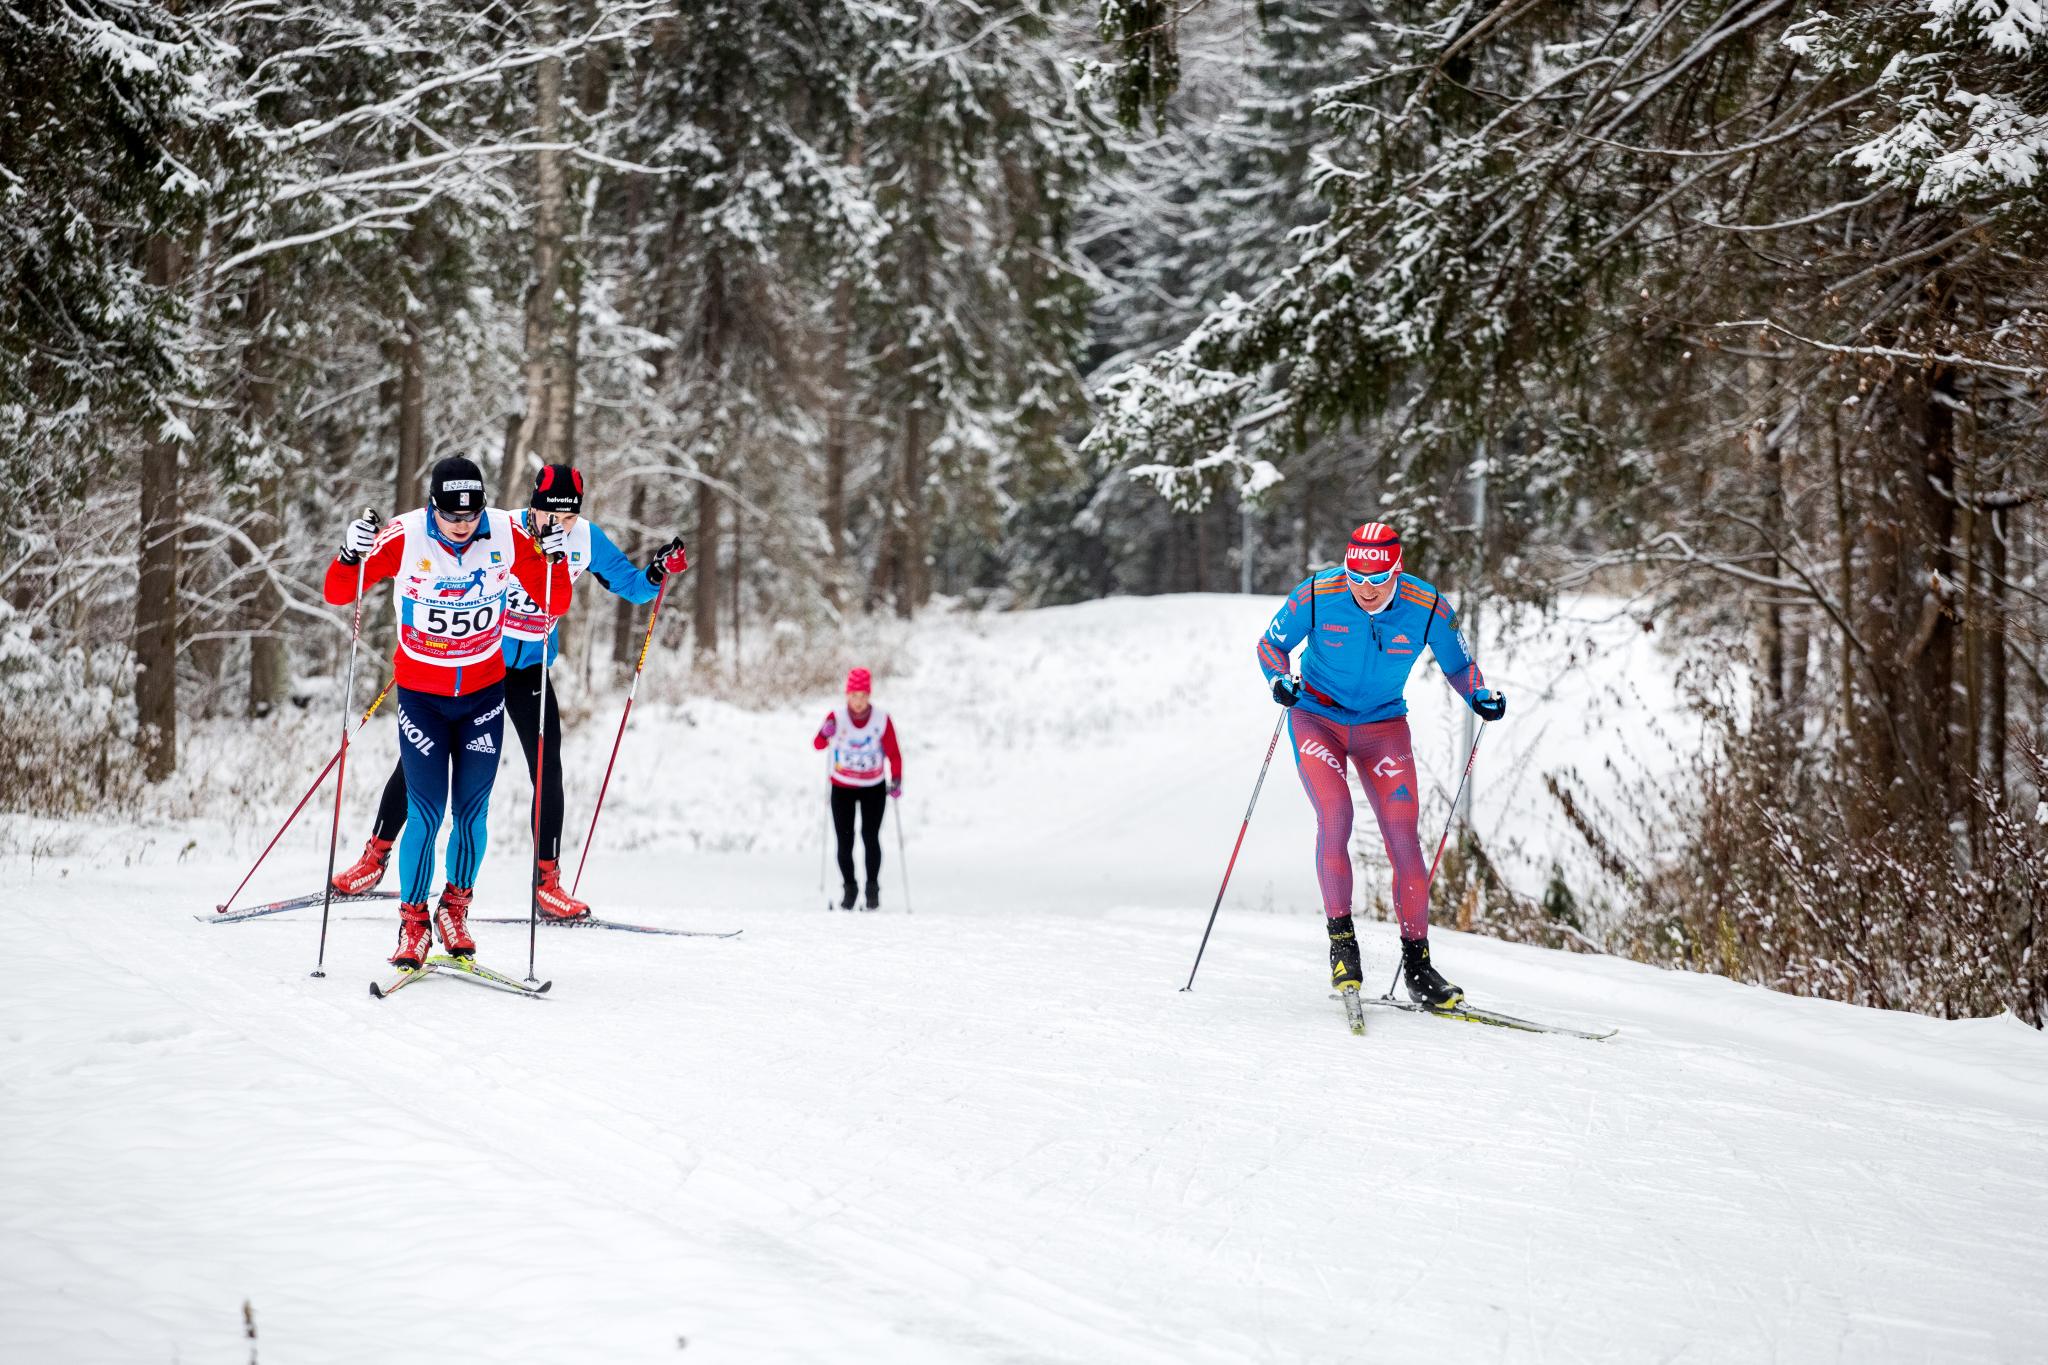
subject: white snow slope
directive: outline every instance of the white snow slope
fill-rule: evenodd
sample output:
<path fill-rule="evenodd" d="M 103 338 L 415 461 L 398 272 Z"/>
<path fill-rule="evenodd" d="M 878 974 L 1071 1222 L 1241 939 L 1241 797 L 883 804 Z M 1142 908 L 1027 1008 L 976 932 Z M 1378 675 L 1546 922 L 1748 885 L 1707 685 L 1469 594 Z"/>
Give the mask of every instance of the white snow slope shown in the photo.
<path fill-rule="evenodd" d="M 892 831 L 884 914 L 823 914 L 817 893 L 822 774 L 807 739 L 828 697 L 774 712 L 642 700 L 583 890 L 614 918 L 746 931 L 734 941 L 546 930 L 538 949 L 554 993 L 536 1002 L 441 978 L 375 1002 L 392 916 L 341 910 L 315 981 L 317 914 L 202 925 L 294 799 L 123 826 L 12 821 L 0 883 L 0 1361 L 35 1362 L 859 1361 L 2025 1361 L 2048 1357 L 2048 1039 L 2009 1018 L 1951 1023 L 1790 998 L 1703 977 L 1435 932 L 1438 960 L 1480 1003 L 1561 1022 L 1620 1026 L 1609 1042 L 1537 1037 L 1378 1010 L 1355 1039 L 1326 993 L 1306 802 L 1282 750 L 1194 992 L 1179 991 L 1274 720 L 1250 659 L 1267 601 L 1174 597 L 920 624 L 882 688 L 907 744 L 911 916 Z M 1544 643 L 1488 651 L 1517 703 L 1481 758 L 1481 820 L 1545 827 L 1535 769 L 1593 756 L 1623 709 L 1589 700 L 1631 676 L 1665 698 L 1669 674 L 1623 620 L 1576 674 Z M 521 911 L 525 774 L 509 763 L 480 907 Z M 319 803 L 266 865 L 245 901 L 317 886 L 327 825 Z M 607 703 L 571 731 L 571 847 L 577 845 L 616 712 Z M 309 781 L 332 723 L 303 720 L 263 737 L 277 792 Z M 1456 777 L 1440 682 L 1417 674 L 1419 756 L 1432 782 Z M 392 748 L 385 722 L 351 768 L 350 849 Z M 523 972 L 525 927 L 483 926 L 481 961 Z M 1392 970 L 1392 926 L 1366 928 L 1372 969 Z"/>

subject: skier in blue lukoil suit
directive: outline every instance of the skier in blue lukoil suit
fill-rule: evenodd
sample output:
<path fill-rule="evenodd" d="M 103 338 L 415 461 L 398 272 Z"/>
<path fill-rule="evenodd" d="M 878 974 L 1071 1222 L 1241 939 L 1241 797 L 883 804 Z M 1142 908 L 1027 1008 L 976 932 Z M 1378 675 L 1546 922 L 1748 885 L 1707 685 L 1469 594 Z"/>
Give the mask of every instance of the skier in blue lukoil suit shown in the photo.
<path fill-rule="evenodd" d="M 1415 662 L 1427 647 L 1457 694 L 1485 721 L 1504 716 L 1506 697 L 1487 688 L 1456 626 L 1455 613 L 1434 586 L 1404 574 L 1400 536 L 1384 523 L 1367 523 L 1353 531 L 1342 568 L 1312 574 L 1289 595 L 1257 645 L 1257 657 L 1275 700 L 1289 709 L 1288 727 L 1299 775 L 1317 814 L 1317 872 L 1326 915 L 1333 985 L 1341 990 L 1362 980 L 1351 909 L 1352 873 L 1349 851 L 1353 806 L 1345 762 L 1357 769 L 1377 819 L 1393 869 L 1393 893 L 1401 933 L 1404 979 L 1411 998 L 1432 1009 L 1449 1009 L 1463 1000 L 1460 989 L 1444 979 L 1429 960 L 1427 874 L 1416 833 L 1420 806 L 1404 690 Z M 1290 655 L 1303 647 L 1299 679 L 1289 676 Z"/>

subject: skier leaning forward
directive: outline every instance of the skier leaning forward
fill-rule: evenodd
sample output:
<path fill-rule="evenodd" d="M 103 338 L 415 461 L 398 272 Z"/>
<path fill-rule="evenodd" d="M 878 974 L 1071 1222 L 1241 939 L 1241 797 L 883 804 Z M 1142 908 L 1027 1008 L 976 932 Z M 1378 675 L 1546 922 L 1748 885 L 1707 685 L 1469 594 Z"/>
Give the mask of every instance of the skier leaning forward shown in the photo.
<path fill-rule="evenodd" d="M 558 653 L 557 623 L 567 613 L 568 596 L 559 593 L 544 616 L 541 604 L 516 581 L 508 587 L 502 637 L 507 709 L 533 776 L 544 713 L 546 773 L 535 778 L 541 788 L 538 908 L 543 917 L 575 920 L 590 915 L 590 908 L 560 885 L 559 857 L 565 812 L 559 710 L 550 682 L 543 700 L 544 661 L 551 666 Z M 659 549 L 644 569 L 634 564 L 597 525 L 580 516 L 585 482 L 573 465 L 551 465 L 538 471 L 526 514 L 514 518 L 519 529 L 531 536 L 539 525 L 557 525 L 567 533 L 567 569 L 572 582 L 587 571 L 615 595 L 638 605 L 652 601 L 667 575 L 688 568 L 684 542 L 677 536 Z M 372 834 L 358 862 L 336 874 L 333 885 L 338 894 L 361 894 L 381 881 L 393 843 L 407 823 L 409 800 L 404 752 L 383 791 Z"/>
<path fill-rule="evenodd" d="M 1299 776 L 1318 817 L 1317 872 L 1326 913 L 1333 986 L 1340 988 L 1361 983 L 1359 955 L 1351 912 L 1352 874 L 1349 849 L 1354 807 L 1344 767 L 1347 757 L 1359 774 L 1377 819 L 1393 869 L 1393 889 L 1402 943 L 1402 968 L 1408 993 L 1417 1002 L 1437 1010 L 1458 1005 L 1464 994 L 1431 964 L 1428 942 L 1428 875 L 1417 837 L 1419 806 L 1404 688 L 1420 651 L 1427 646 L 1452 686 L 1484 721 L 1501 719 L 1506 696 L 1487 690 L 1455 623 L 1455 613 L 1433 586 L 1403 573 L 1400 535 L 1382 523 L 1368 523 L 1353 531 L 1342 568 L 1314 573 L 1291 593 L 1258 643 L 1257 657 L 1276 701 L 1289 709 L 1288 726 Z M 1288 676 L 1290 654 L 1305 642 L 1298 681 Z"/>
<path fill-rule="evenodd" d="M 448 953 L 465 958 L 476 951 L 465 920 L 486 845 L 488 806 L 498 764 L 505 709 L 505 661 L 499 646 L 512 585 L 565 609 L 572 596 L 567 529 L 543 525 L 532 538 L 518 528 L 509 512 L 485 507 L 483 476 L 472 461 L 453 456 L 433 466 L 429 507 L 402 514 L 380 529 L 368 516 L 350 523 L 342 551 L 327 569 L 325 599 L 337 605 L 355 601 L 359 566 L 365 587 L 392 579 L 399 637 L 394 663 L 400 748 L 412 813 L 400 851 L 401 929 L 392 964 L 409 970 L 424 962 L 436 928 Z M 454 819 L 448 843 L 448 878 L 430 927 L 426 905 L 433 878 L 435 840 L 452 796 Z"/>

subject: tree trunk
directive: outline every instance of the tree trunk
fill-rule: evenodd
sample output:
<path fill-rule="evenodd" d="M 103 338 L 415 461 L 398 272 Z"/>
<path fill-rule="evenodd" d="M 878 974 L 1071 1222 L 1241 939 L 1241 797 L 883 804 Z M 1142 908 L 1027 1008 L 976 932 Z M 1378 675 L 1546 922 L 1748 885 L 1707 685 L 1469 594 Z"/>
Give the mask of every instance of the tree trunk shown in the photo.
<path fill-rule="evenodd" d="M 1784 575 L 1781 548 L 1786 542 L 1782 454 L 1772 432 L 1763 426 L 1770 422 L 1767 415 L 1755 431 L 1762 477 L 1764 502 L 1762 523 L 1765 529 L 1766 550 L 1765 571 L 1774 580 Z M 1785 657 L 1783 608 L 1778 599 L 1776 588 L 1766 591 L 1759 621 L 1763 660 L 1762 681 L 1773 710 L 1781 711 L 1785 700 Z"/>
<path fill-rule="evenodd" d="M 908 620 L 922 601 L 925 537 L 922 501 L 925 414 L 922 393 L 918 393 L 905 417 L 903 452 L 900 464 L 897 504 L 898 531 L 896 541 L 898 549 L 896 607 L 898 616 Z"/>
<path fill-rule="evenodd" d="M 526 310 L 525 409 L 515 445 L 501 479 L 504 501 L 512 503 L 528 472 L 520 462 L 557 463 L 566 444 L 567 414 L 557 408 L 568 401 L 565 344 L 564 238 L 567 214 L 567 185 L 561 152 L 544 151 L 535 153 L 536 178 L 532 278 Z M 536 67 L 536 136 L 543 143 L 560 142 L 563 128 L 563 65 L 560 57 L 549 57 Z M 543 4 L 536 13 L 536 42 L 543 46 L 560 43 L 565 27 L 564 6 L 552 2 Z"/>
<path fill-rule="evenodd" d="M 422 319 L 424 303 L 416 298 L 410 300 L 402 318 L 397 456 L 394 511 L 400 513 L 426 504 L 426 491 L 422 483 L 425 451 L 424 419 L 426 375 L 426 352 Z M 422 225 L 416 219 L 408 235 L 407 249 L 410 266 L 410 293 L 421 291 L 427 262 L 427 245 Z"/>
<path fill-rule="evenodd" d="M 177 695 L 179 543 L 181 516 L 178 481 L 180 445 L 154 432 L 144 444 L 140 472 L 140 526 L 134 640 L 139 744 L 148 781 L 163 781 L 175 772 L 177 760 Z M 174 241 L 158 236 L 147 247 L 146 278 L 151 287 L 168 290 L 182 273 L 182 253 Z"/>
<path fill-rule="evenodd" d="M 2000 511 L 1989 514 L 1989 574 L 1984 602 L 1985 626 L 1985 702 L 1987 717 L 1985 779 L 1995 794 L 2002 796 L 2005 790 L 2008 718 L 2008 672 L 2006 650 L 2005 588 L 2007 567 L 2006 536 L 2009 513 Z"/>
<path fill-rule="evenodd" d="M 283 540 L 281 482 L 273 476 L 259 482 L 254 513 L 248 524 L 248 534 L 257 547 L 258 568 L 262 571 L 256 594 L 255 633 L 250 642 L 248 713 L 253 719 L 270 716 L 287 691 L 287 665 L 284 599 L 273 574 L 278 570 L 278 550 Z"/>
<path fill-rule="evenodd" d="M 832 311 L 833 320 L 824 389 L 828 406 L 825 439 L 826 474 L 825 487 L 825 518 L 835 571 L 842 576 L 845 570 L 846 540 L 846 481 L 850 436 L 848 406 L 852 400 L 849 378 L 853 293 L 851 282 L 842 280 L 835 290 Z M 828 588 L 836 606 L 840 584 L 836 581 Z"/>
<path fill-rule="evenodd" d="M 718 646 L 718 579 L 721 497 L 709 480 L 699 482 L 697 489 L 697 520 L 691 576 L 694 580 L 693 621 L 695 650 L 700 655 L 716 654 Z"/>
<path fill-rule="evenodd" d="M 629 672 L 635 664 L 644 627 L 636 628 L 637 606 L 620 597 L 615 603 L 615 615 L 612 653 L 616 662 Z M 630 521 L 635 530 L 644 525 L 647 485 L 645 480 L 635 480 L 630 513 Z"/>
<path fill-rule="evenodd" d="M 243 529 L 255 548 L 234 557 L 242 567 L 255 569 L 257 577 L 250 620 L 249 668 L 246 709 L 251 719 L 270 716 L 286 690 L 286 651 L 284 633 L 284 599 L 275 576 L 279 569 L 278 548 L 283 538 L 281 480 L 274 474 L 259 480 Z M 277 403 L 276 357 L 267 332 L 271 302 L 267 281 L 260 276 L 250 292 L 248 315 L 254 322 L 254 339 L 244 351 L 242 366 L 248 389 L 248 407 L 256 426 L 268 436 L 273 428 Z"/>
<path fill-rule="evenodd" d="M 1954 681 L 1958 643 L 1954 611 L 1939 599 L 1944 588 L 1958 579 L 1954 537 L 1957 529 L 1954 376 L 1948 367 L 1936 365 L 1908 374 L 1909 433 L 1918 439 L 1918 478 L 1911 481 L 1919 535 L 1926 554 L 1918 575 L 1920 591 L 1903 597 L 1902 606 L 1921 617 L 1907 651 L 1917 703 L 1905 717 L 1912 724 L 1924 782 L 1931 787 L 1925 798 L 1951 807 L 1961 794 L 1953 776 Z"/>

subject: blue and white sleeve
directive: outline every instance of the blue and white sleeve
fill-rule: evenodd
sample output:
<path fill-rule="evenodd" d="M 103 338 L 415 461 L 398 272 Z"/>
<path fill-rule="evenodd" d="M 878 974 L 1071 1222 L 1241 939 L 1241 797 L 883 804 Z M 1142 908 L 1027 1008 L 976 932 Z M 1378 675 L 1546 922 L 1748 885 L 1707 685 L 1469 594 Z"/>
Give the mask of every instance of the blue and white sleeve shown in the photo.
<path fill-rule="evenodd" d="M 596 524 L 590 524 L 592 562 L 589 570 L 610 592 L 633 603 L 642 604 L 652 601 L 657 593 L 657 586 L 650 582 L 642 568 L 634 564 Z"/>
<path fill-rule="evenodd" d="M 1307 635 L 1308 605 L 1315 581 L 1312 576 L 1290 594 L 1273 618 L 1258 643 L 1257 656 L 1261 669 L 1269 683 L 1275 678 L 1289 672 L 1291 652 Z"/>

